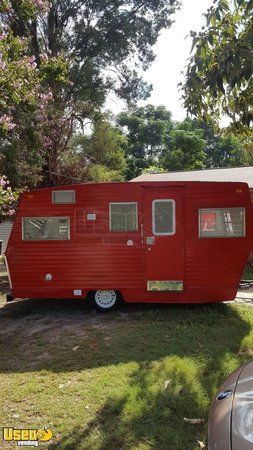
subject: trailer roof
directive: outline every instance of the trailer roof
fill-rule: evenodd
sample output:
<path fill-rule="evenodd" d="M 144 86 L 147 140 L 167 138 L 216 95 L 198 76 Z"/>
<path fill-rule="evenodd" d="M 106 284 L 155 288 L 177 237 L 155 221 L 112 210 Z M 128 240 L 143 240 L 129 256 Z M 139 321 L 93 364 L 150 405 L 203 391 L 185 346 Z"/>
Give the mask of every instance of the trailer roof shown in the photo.
<path fill-rule="evenodd" d="M 249 184 L 243 180 L 229 180 L 223 179 L 215 180 L 203 179 L 199 180 L 195 179 L 193 180 L 189 177 L 183 177 L 180 180 L 173 177 L 164 178 L 166 177 L 158 177 L 158 175 L 165 175 L 179 173 L 181 172 L 170 172 L 171 173 L 153 174 L 144 174 L 130 181 L 132 185 L 132 181 L 141 186 L 181 186 L 203 184 L 215 185 L 217 182 L 222 183 L 229 184 L 235 182 L 240 185 L 245 186 Z M 38 192 L 57 190 L 72 190 L 76 188 L 85 187 L 96 187 L 94 188 L 114 186 L 115 188 L 125 186 L 129 186 L 129 182 L 123 181 L 125 182 L 114 182 L 92 183 L 81 183 L 69 185 L 63 185 L 46 187 L 42 188 L 34 189 L 30 191 L 25 191 L 21 196 L 21 197 L 29 195 L 33 193 Z M 184 174 L 188 173 L 189 174 L 193 172 L 182 172 Z M 147 175 L 152 175 L 148 178 Z M 252 187 L 253 189 L 253 182 Z"/>
<path fill-rule="evenodd" d="M 137 182 L 168 181 L 198 181 L 221 182 L 244 182 L 248 184 L 250 188 L 253 188 L 253 165 L 248 167 L 238 167 L 228 168 L 210 169 L 191 171 L 180 171 L 157 173 L 144 173 L 137 177 L 131 180 L 131 182 Z"/>

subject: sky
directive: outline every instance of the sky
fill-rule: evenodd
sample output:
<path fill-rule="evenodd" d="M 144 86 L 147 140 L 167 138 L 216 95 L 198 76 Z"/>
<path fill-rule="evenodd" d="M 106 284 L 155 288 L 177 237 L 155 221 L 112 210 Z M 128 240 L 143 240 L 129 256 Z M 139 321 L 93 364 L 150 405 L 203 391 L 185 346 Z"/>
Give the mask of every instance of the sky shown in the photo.
<path fill-rule="evenodd" d="M 185 119 L 186 113 L 182 106 L 177 86 L 179 82 L 183 80 L 182 72 L 190 55 L 191 45 L 192 41 L 190 37 L 186 38 L 190 30 L 199 31 L 205 23 L 205 19 L 203 15 L 214 0 L 183 0 L 183 4 L 181 10 L 177 11 L 174 17 L 175 21 L 169 30 L 162 31 L 157 43 L 154 47 L 154 51 L 157 56 L 151 67 L 143 74 L 143 79 L 153 85 L 153 91 L 147 102 L 142 102 L 139 104 L 151 103 L 157 105 L 164 104 L 172 113 L 173 119 L 179 121 Z M 124 103 L 117 99 L 110 97 L 107 102 L 106 108 L 111 109 L 114 114 L 119 113 L 124 107 Z"/>

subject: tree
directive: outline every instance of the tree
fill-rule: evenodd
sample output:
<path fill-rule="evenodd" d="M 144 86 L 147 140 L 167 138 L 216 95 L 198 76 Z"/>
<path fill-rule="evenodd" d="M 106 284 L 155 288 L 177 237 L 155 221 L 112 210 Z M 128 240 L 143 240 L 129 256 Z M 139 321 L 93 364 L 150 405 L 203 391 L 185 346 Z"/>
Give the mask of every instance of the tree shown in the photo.
<path fill-rule="evenodd" d="M 54 78 L 56 83 L 59 78 L 63 81 L 66 74 L 67 64 L 62 57 L 55 58 L 50 67 L 46 58 L 42 58 L 39 70 L 34 56 L 29 52 L 29 39 L 14 35 L 7 18 L 12 12 L 9 2 L 5 0 L 0 9 L 0 133 L 0 172 L 6 174 L 10 180 L 13 187 L 20 186 L 32 187 L 40 182 L 41 178 L 42 167 L 45 163 L 46 151 L 48 144 L 47 129 L 50 125 L 50 118 L 48 114 L 49 104 L 52 100 L 53 94 L 48 84 L 52 70 L 58 71 Z M 44 1 L 37 2 L 35 1 L 19 2 L 20 14 L 31 18 L 41 14 L 45 14 Z"/>
<path fill-rule="evenodd" d="M 71 178 L 72 182 L 89 181 L 98 182 L 119 181 L 123 181 L 125 176 L 126 169 L 125 150 L 127 145 L 127 141 L 124 135 L 118 130 L 107 120 L 101 118 L 94 126 L 91 135 L 87 135 L 77 134 L 71 139 L 69 147 L 61 156 L 60 165 L 61 163 L 61 173 L 68 174 L 67 178 L 60 180 L 61 184 L 65 184 Z"/>
<path fill-rule="evenodd" d="M 252 165 L 253 165 L 253 141 L 251 137 L 249 136 L 244 136 L 243 139 L 243 158 L 244 164 L 249 166 Z"/>
<path fill-rule="evenodd" d="M 9 185 L 9 181 L 6 176 L 4 176 L 0 175 L 0 223 L 6 220 L 12 220 L 14 216 L 18 198 L 21 191 L 13 191 Z"/>
<path fill-rule="evenodd" d="M 193 53 L 189 61 L 183 86 L 184 107 L 195 116 L 207 120 L 211 118 L 219 119 L 223 115 L 229 116 L 235 127 L 249 127 L 253 118 L 252 106 L 253 100 L 252 55 L 253 30 L 252 25 L 252 14 L 253 0 L 248 0 L 220 0 L 214 2 L 205 15 L 206 24 L 200 33 L 190 32 L 193 39 L 192 49 Z"/>
<path fill-rule="evenodd" d="M 242 166 L 247 164 L 244 154 L 244 150 L 246 143 L 245 136 L 237 135 L 228 130 L 222 130 L 217 127 L 213 121 L 206 122 L 201 120 L 193 119 L 192 120 L 188 118 L 180 124 L 180 128 L 182 128 L 193 131 L 197 130 L 201 130 L 203 139 L 206 141 L 204 149 L 205 155 L 204 168 L 225 167 Z"/>
<path fill-rule="evenodd" d="M 205 159 L 205 153 L 204 151 L 206 142 L 203 138 L 203 130 L 200 129 L 190 130 L 187 121 L 177 126 L 171 133 L 170 140 L 164 152 L 162 163 L 163 168 L 170 171 L 177 170 L 190 170 L 201 169 L 204 167 Z"/>
<path fill-rule="evenodd" d="M 130 179 L 138 175 L 146 168 L 159 165 L 162 154 L 173 125 L 171 118 L 171 113 L 163 106 L 146 105 L 148 106 L 134 108 L 119 114 L 117 120 L 117 124 L 125 134 L 128 140 L 127 157 L 128 166 L 127 175 L 127 179 Z"/>
<path fill-rule="evenodd" d="M 179 5 L 179 0 L 113 0 L 102 2 L 95 0 L 53 0 L 49 2 L 37 0 L 4 0 L 0 13 L 0 23 L 9 29 L 14 37 L 25 38 L 28 44 L 28 54 L 36 65 L 41 86 L 48 88 L 52 95 L 43 122 L 43 136 L 44 148 L 43 161 L 40 160 L 42 181 L 42 185 L 59 184 L 63 178 L 61 171 L 62 166 L 61 155 L 68 150 L 69 141 L 78 127 L 82 128 L 87 118 L 94 120 L 97 111 L 102 107 L 109 92 L 113 91 L 130 104 L 148 97 L 151 88 L 138 76 L 138 68 L 146 69 L 154 59 L 153 47 L 161 30 L 171 25 L 171 17 Z M 25 135 L 29 136 L 33 127 L 29 128 L 27 120 L 24 130 Z M 15 144 L 16 152 L 15 157 L 19 158 L 18 151 L 21 152 L 22 145 Z M 29 141 L 26 148 L 33 150 L 33 144 Z"/>
<path fill-rule="evenodd" d="M 165 172 L 164 168 L 163 168 L 160 166 L 150 166 L 142 170 L 142 173 L 150 173 L 152 174 L 157 173 L 161 173 Z"/>

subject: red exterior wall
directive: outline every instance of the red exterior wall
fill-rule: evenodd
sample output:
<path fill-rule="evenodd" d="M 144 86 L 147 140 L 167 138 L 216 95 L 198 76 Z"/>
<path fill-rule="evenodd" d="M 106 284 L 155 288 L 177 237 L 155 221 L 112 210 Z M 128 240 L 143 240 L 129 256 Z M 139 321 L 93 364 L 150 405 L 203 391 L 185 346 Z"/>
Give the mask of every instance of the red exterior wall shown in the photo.
<path fill-rule="evenodd" d="M 92 289 L 113 289 L 121 291 L 127 302 L 204 302 L 229 300 L 235 297 L 239 281 L 250 250 L 253 246 L 253 214 L 248 187 L 243 183 L 218 183 L 190 182 L 184 183 L 152 182 L 150 183 L 123 183 L 78 185 L 59 189 L 76 189 L 76 205 L 60 205 L 52 204 L 51 197 L 52 189 L 43 189 L 24 194 L 21 199 L 19 208 L 6 253 L 15 297 L 62 298 L 74 298 L 73 289 L 82 289 L 84 297 Z M 175 266 L 183 264 L 183 272 L 184 292 L 147 292 L 147 246 L 145 242 L 147 222 L 151 220 L 150 210 L 144 207 L 143 197 L 146 191 L 153 192 L 153 198 L 173 198 L 173 192 L 180 192 L 183 208 L 176 213 L 177 229 L 182 228 L 183 250 L 179 252 L 172 251 L 169 238 L 164 240 L 163 256 L 157 254 L 157 267 L 165 265 L 172 274 Z M 246 207 L 246 237 L 238 238 L 198 238 L 198 208 L 241 207 Z M 70 229 L 71 239 L 67 241 L 22 241 L 22 217 L 42 217 L 45 216 L 70 216 Z M 144 223 L 144 244 L 140 225 L 138 231 L 129 233 L 109 233 L 109 202 L 138 202 L 138 224 Z M 87 222 L 85 218 L 87 213 L 96 213 L 98 219 L 94 222 Z M 52 281 L 46 281 L 45 276 L 48 272 L 53 275 Z M 127 240 L 133 240 L 133 246 L 126 246 Z"/>

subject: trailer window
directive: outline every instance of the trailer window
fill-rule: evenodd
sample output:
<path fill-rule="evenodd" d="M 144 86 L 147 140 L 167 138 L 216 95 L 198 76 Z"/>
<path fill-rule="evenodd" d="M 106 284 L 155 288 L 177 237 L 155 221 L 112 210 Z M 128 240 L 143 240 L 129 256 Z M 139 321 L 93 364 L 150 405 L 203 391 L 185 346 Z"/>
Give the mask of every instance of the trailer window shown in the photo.
<path fill-rule="evenodd" d="M 124 202 L 120 203 L 110 203 L 109 205 L 110 227 L 110 231 L 117 232 L 137 231 L 138 230 L 137 207 L 137 203 L 133 202 L 130 203 Z"/>
<path fill-rule="evenodd" d="M 57 204 L 74 204 L 75 202 L 75 191 L 73 190 L 53 190 L 52 193 L 52 203 Z"/>
<path fill-rule="evenodd" d="M 32 217 L 30 218 L 23 218 L 23 225 L 22 229 L 23 235 L 23 240 L 66 240 L 70 238 L 69 233 L 69 218 L 63 217 Z"/>
<path fill-rule="evenodd" d="M 245 236 L 245 208 L 224 208 L 220 209 L 199 209 L 199 237 L 241 237 Z"/>
<path fill-rule="evenodd" d="M 152 205 L 152 223 L 153 233 L 156 235 L 171 235 L 175 234 L 175 201 L 170 199 L 161 199 L 157 200 L 153 200 Z"/>

